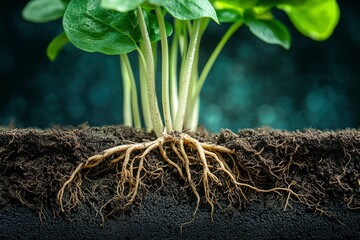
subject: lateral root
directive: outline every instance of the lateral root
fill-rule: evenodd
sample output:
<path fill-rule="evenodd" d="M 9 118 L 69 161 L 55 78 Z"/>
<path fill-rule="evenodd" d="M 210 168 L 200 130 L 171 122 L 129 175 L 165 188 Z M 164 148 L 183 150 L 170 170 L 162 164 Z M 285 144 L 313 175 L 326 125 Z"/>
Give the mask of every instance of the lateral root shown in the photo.
<path fill-rule="evenodd" d="M 211 207 L 211 216 L 213 216 L 216 199 L 216 189 L 221 188 L 224 193 L 228 195 L 229 202 L 233 202 L 239 199 L 247 200 L 244 190 L 250 190 L 263 193 L 274 192 L 286 197 L 285 209 L 287 207 L 290 196 L 300 197 L 291 189 L 292 183 L 287 186 L 266 189 L 258 188 L 252 180 L 244 177 L 247 173 L 243 173 L 237 163 L 235 151 L 222 146 L 207 143 L 203 143 L 185 133 L 175 135 L 166 134 L 153 141 L 140 143 L 126 144 L 107 149 L 99 154 L 90 157 L 85 161 L 79 164 L 64 183 L 60 189 L 57 196 L 61 211 L 69 210 L 75 207 L 84 195 L 81 187 L 82 183 L 85 178 L 84 172 L 104 164 L 108 167 L 116 170 L 116 194 L 103 205 L 98 212 L 102 215 L 102 211 L 108 204 L 114 201 L 120 201 L 122 204 L 121 208 L 125 209 L 134 203 L 141 189 L 146 186 L 144 178 L 148 176 L 153 179 L 160 179 L 163 185 L 163 177 L 164 167 L 168 167 L 173 168 L 189 188 L 196 198 L 196 206 L 192 216 L 195 217 L 202 199 Z M 160 153 L 159 164 L 156 165 L 155 169 L 148 169 L 149 155 L 156 150 Z"/>

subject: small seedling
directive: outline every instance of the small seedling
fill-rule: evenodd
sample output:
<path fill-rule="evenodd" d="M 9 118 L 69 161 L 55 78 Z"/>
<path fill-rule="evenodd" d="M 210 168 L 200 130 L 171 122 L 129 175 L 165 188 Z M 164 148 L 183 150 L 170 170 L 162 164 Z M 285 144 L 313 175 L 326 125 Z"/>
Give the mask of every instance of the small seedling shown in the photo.
<path fill-rule="evenodd" d="M 197 200 L 194 217 L 202 198 L 211 206 L 211 212 L 214 211 L 215 193 L 213 186 L 222 186 L 225 192 L 236 192 L 239 198 L 246 198 L 242 189 L 249 189 L 259 192 L 281 192 L 297 196 L 288 186 L 260 189 L 253 182 L 244 180 L 243 175 L 237 166 L 235 151 L 224 147 L 200 142 L 182 131 L 185 129 L 196 130 L 198 124 L 200 92 L 211 69 L 224 46 L 239 28 L 245 25 L 258 38 L 270 44 L 275 44 L 289 50 L 291 43 L 291 35 L 286 26 L 274 16 L 274 12 L 285 12 L 297 30 L 309 38 L 320 41 L 328 38 L 332 33 L 339 20 L 339 10 L 336 0 L 70 0 L 31 0 L 23 11 L 24 18 L 38 23 L 62 18 L 64 32 L 54 39 L 48 47 L 48 57 L 54 61 L 62 47 L 69 42 L 80 49 L 89 52 L 99 52 L 109 55 L 119 55 L 124 93 L 124 124 L 136 128 L 145 127 L 149 132 L 153 130 L 157 137 L 155 141 L 122 145 L 107 149 L 79 164 L 59 191 L 58 200 L 62 210 L 75 206 L 78 202 L 81 191 L 82 171 L 95 168 L 101 164 L 108 164 L 119 172 L 116 196 L 109 201 L 121 200 L 125 202 L 124 208 L 133 203 L 143 183 L 144 175 L 156 178 L 163 168 L 150 172 L 145 166 L 149 153 L 157 150 L 160 154 L 158 161 L 174 169 L 194 194 Z M 205 31 L 211 22 L 227 29 L 203 68 L 199 68 L 199 49 L 206 36 Z M 156 72 L 157 46 L 159 41 L 161 48 L 161 106 L 157 97 Z M 138 60 L 139 76 L 136 78 L 128 54 L 135 54 Z M 64 193 L 68 189 L 71 194 L 64 205 Z M 139 80 L 140 95 L 136 87 Z M 196 182 L 192 176 L 200 176 Z M 140 100 L 142 109 L 138 109 Z"/>

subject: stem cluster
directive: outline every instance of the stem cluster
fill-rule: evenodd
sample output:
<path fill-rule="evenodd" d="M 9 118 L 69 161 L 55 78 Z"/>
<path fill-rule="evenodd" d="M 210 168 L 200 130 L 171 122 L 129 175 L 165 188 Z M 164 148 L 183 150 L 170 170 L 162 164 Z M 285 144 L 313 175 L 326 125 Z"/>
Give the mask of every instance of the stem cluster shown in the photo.
<path fill-rule="evenodd" d="M 142 41 L 137 51 L 139 62 L 139 67 L 140 95 L 142 108 L 142 112 L 145 128 L 149 131 L 153 130 L 159 138 L 165 132 L 169 133 L 174 131 L 181 132 L 183 128 L 194 130 L 198 124 L 200 99 L 200 91 L 212 67 L 224 46 L 237 29 L 242 25 L 242 22 L 236 22 L 229 28 L 222 38 L 199 74 L 199 51 L 201 38 L 204 33 L 209 21 L 205 18 L 189 21 L 182 21 L 174 18 L 174 32 L 170 47 L 166 30 L 165 17 L 161 7 L 156 7 L 155 11 L 157 18 L 159 27 L 161 42 L 161 111 L 158 102 L 156 82 L 156 73 L 157 45 L 151 42 L 143 10 L 139 6 L 136 11 L 139 25 L 141 31 Z M 124 88 L 124 125 L 142 128 L 137 92 L 137 86 L 130 62 L 127 54 L 122 54 L 120 57 Z"/>

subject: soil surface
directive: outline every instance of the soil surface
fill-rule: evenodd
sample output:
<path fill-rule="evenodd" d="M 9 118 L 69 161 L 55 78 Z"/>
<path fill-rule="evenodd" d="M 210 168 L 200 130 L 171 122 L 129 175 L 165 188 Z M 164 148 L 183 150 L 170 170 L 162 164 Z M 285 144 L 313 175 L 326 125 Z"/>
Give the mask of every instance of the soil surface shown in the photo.
<path fill-rule="evenodd" d="M 267 193 L 260 193 L 245 187 L 241 187 L 241 193 L 236 193 L 228 186 L 212 185 L 215 207 L 214 220 L 211 219 L 210 207 L 200 189 L 201 201 L 199 210 L 192 222 L 183 226 L 183 232 L 179 233 L 181 224 L 191 221 L 196 205 L 196 199 L 187 182 L 179 177 L 175 169 L 163 162 L 160 177 L 143 178 L 143 184 L 134 203 L 130 207 L 123 209 L 121 201 L 113 201 L 102 208 L 116 193 L 117 187 L 116 170 L 111 168 L 105 163 L 95 169 L 84 172 L 79 204 L 61 213 L 57 199 L 58 191 L 79 163 L 84 162 L 87 158 L 104 150 L 118 145 L 151 141 L 157 139 L 154 135 L 138 130 L 114 126 L 94 128 L 85 126 L 74 129 L 53 128 L 48 130 L 28 129 L 0 129 L 0 239 L 74 239 L 165 239 L 174 238 L 227 239 L 282 238 L 289 239 L 317 238 L 336 239 L 343 238 L 360 239 L 360 131 L 350 130 L 322 132 L 315 130 L 308 130 L 291 132 L 266 129 L 243 130 L 235 133 L 225 129 L 218 134 L 212 134 L 202 131 L 190 135 L 199 141 L 223 146 L 236 151 L 232 159 L 226 159 L 232 167 L 239 169 L 242 181 L 259 189 L 284 188 L 291 189 L 291 193 L 278 191 Z M 155 149 L 148 156 L 145 165 L 148 170 L 157 169 L 162 157 L 159 150 Z M 189 159 L 196 159 L 197 155 L 188 148 Z M 194 174 L 194 182 L 201 183 L 201 175 Z M 177 157 L 169 152 L 168 156 L 173 160 Z M 104 223 L 100 216 L 105 218 Z"/>

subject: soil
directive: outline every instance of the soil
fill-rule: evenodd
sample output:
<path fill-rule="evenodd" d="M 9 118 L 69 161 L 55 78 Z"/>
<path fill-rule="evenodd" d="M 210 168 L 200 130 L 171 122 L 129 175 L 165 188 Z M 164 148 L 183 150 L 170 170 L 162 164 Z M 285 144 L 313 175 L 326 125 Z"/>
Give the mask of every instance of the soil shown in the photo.
<path fill-rule="evenodd" d="M 93 239 L 164 239 L 175 238 L 226 239 L 283 238 L 287 239 L 320 238 L 332 239 L 339 238 L 360 239 L 360 130 L 329 131 L 307 130 L 290 132 L 267 129 L 240 130 L 237 134 L 225 129 L 218 134 L 211 134 L 203 130 L 189 135 L 203 142 L 215 144 L 235 150 L 235 164 L 241 171 L 243 181 L 260 189 L 289 188 L 294 194 L 278 192 L 261 193 L 243 187 L 241 194 L 228 191 L 220 186 L 212 186 L 216 205 L 213 221 L 210 214 L 210 207 L 202 196 L 198 214 L 192 219 L 196 199 L 188 184 L 178 176 L 173 168 L 162 164 L 162 177 L 144 179 L 142 187 L 134 204 L 125 209 L 121 208 L 122 202 L 113 201 L 99 212 L 100 208 L 116 193 L 116 171 L 104 164 L 83 174 L 82 194 L 78 205 L 61 213 L 57 199 L 58 191 L 78 164 L 85 161 L 88 157 L 107 149 L 118 145 L 151 141 L 157 138 L 153 135 L 141 130 L 114 126 L 104 127 L 94 127 L 82 126 L 75 129 L 54 128 L 45 130 L 33 129 L 0 129 L 0 239 L 60 239 L 64 238 Z M 146 162 L 146 169 L 155 169 L 162 156 L 157 149 L 150 153 Z M 202 176 L 194 174 L 194 182 L 199 182 Z M 189 156 L 194 159 L 198 156 L 188 149 Z M 180 225 L 193 220 L 183 228 L 180 234 Z M 101 219 L 100 215 L 106 216 L 105 221 Z M 205 194 L 199 190 L 200 196 Z"/>

